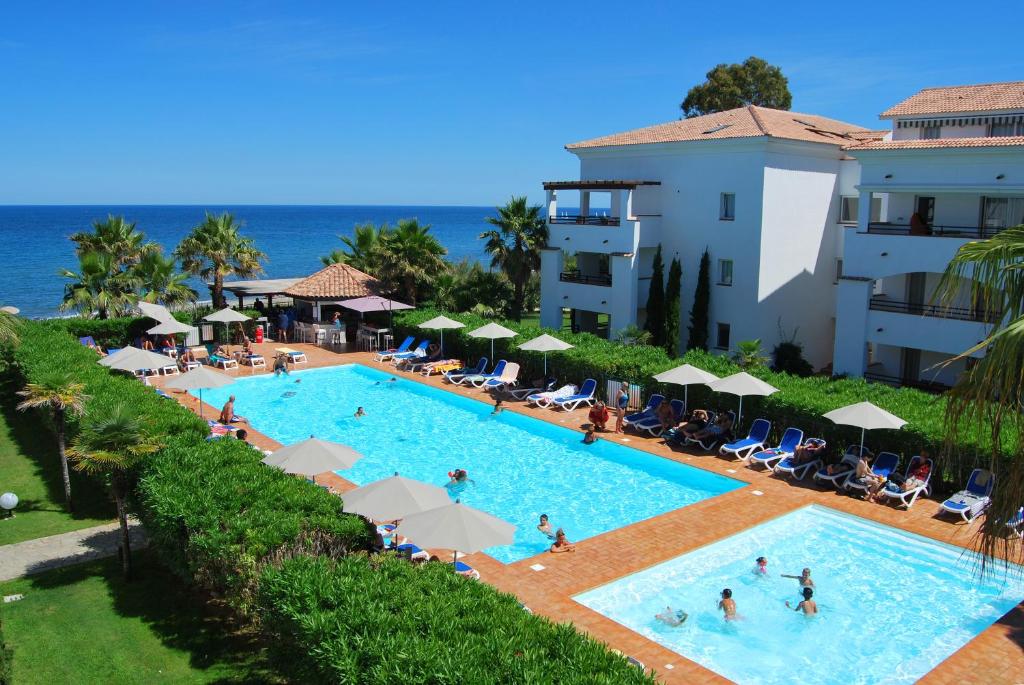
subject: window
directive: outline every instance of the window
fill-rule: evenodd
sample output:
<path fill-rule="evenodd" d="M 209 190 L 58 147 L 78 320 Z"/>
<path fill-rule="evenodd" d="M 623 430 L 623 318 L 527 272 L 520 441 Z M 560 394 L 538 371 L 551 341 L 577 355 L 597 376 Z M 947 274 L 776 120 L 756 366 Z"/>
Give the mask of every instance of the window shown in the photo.
<path fill-rule="evenodd" d="M 838 284 L 839 280 L 842 278 L 843 272 L 843 260 L 837 257 L 835 265 L 835 271 L 834 284 Z"/>
<path fill-rule="evenodd" d="M 841 204 L 840 223 L 856 224 L 858 220 L 859 197 L 853 196 L 843 196 L 841 199 Z"/>
<path fill-rule="evenodd" d="M 718 260 L 719 270 L 719 276 L 718 285 L 727 286 L 731 286 L 733 278 L 733 260 L 722 260 Z"/>
<path fill-rule="evenodd" d="M 1024 135 L 1024 121 L 1017 123 L 994 123 L 990 125 L 988 133 L 989 137 L 1004 137 Z"/>
<path fill-rule="evenodd" d="M 730 341 L 730 325 L 725 323 L 717 323 L 716 347 L 717 349 L 728 350 Z"/>
<path fill-rule="evenodd" d="M 735 193 L 722 193 L 720 201 L 720 220 L 734 220 L 735 216 Z"/>
<path fill-rule="evenodd" d="M 921 139 L 927 140 L 930 139 L 939 139 L 940 137 L 941 127 L 936 125 L 929 125 L 921 127 Z"/>

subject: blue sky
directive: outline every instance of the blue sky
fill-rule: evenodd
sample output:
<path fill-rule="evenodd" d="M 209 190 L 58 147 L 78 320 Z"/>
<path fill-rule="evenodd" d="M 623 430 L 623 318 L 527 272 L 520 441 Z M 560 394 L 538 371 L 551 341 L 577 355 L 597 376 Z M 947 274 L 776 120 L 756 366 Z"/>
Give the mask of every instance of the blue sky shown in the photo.
<path fill-rule="evenodd" d="M 953 2 L 835 4 L 734 2 L 719 7 L 678 2 L 483 3 L 286 3 L 282 2 L 136 3 L 36 3 L 4 3 L 0 13 L 0 204 L 207 203 L 410 204 L 492 205 L 521 192 L 541 200 L 540 181 L 575 177 L 579 167 L 563 147 L 567 142 L 678 118 L 682 97 L 716 63 L 741 61 L 752 53 L 782 67 L 794 97 L 794 109 L 873 126 L 880 111 L 924 86 L 1024 79 L 1024 57 L 1019 38 L 1024 4 L 977 6 Z"/>

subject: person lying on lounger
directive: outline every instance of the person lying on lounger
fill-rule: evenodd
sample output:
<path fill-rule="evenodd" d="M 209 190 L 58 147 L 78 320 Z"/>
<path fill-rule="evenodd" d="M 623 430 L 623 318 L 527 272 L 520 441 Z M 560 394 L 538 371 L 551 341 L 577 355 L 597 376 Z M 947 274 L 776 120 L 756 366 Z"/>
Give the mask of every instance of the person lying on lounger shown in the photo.
<path fill-rule="evenodd" d="M 696 440 L 704 440 L 711 437 L 719 438 L 723 436 L 730 431 L 733 425 L 732 415 L 726 412 L 719 415 L 715 422 L 705 428 L 694 433 L 692 437 Z"/>
<path fill-rule="evenodd" d="M 821 457 L 827 446 L 825 441 L 817 438 L 811 438 L 796 448 L 794 455 L 794 461 L 795 465 L 799 465 L 808 464 Z"/>
<path fill-rule="evenodd" d="M 656 615 L 655 619 L 670 626 L 675 627 L 682 625 L 688 618 L 688 614 L 682 610 L 674 610 L 668 605 L 663 612 Z"/>
<path fill-rule="evenodd" d="M 689 413 L 688 419 L 684 425 L 678 431 L 686 438 L 691 438 L 698 432 L 706 428 L 709 421 L 709 414 L 707 410 L 697 409 Z"/>
<path fill-rule="evenodd" d="M 795 608 L 791 606 L 790 602 L 787 600 L 785 603 L 787 608 L 794 608 L 795 611 L 802 611 L 805 616 L 817 615 L 817 609 L 816 602 L 812 599 L 813 595 L 813 589 L 810 587 L 803 587 L 803 600 L 797 604 Z"/>
<path fill-rule="evenodd" d="M 797 579 L 801 587 L 807 587 L 814 588 L 814 583 L 811 577 L 811 570 L 808 568 L 804 568 L 799 576 L 798 575 L 784 574 L 779 574 L 784 578 Z"/>
<path fill-rule="evenodd" d="M 873 472 L 870 465 L 870 457 L 866 454 L 862 454 L 857 463 L 854 478 L 859 483 L 866 486 L 867 491 L 863 498 L 866 500 L 873 500 L 878 491 L 884 485 L 885 479 Z"/>
<path fill-rule="evenodd" d="M 927 483 L 930 470 L 927 454 L 923 450 L 919 460 L 916 465 L 905 478 L 902 474 L 895 472 L 889 476 L 889 482 L 895 484 L 901 492 L 906 492 L 925 485 Z"/>

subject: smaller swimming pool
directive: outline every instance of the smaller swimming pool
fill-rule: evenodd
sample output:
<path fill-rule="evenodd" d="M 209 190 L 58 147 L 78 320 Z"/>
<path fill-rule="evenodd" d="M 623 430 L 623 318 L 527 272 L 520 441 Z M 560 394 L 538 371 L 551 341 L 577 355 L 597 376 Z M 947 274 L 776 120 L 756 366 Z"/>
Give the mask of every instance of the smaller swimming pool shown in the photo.
<path fill-rule="evenodd" d="M 573 598 L 578 602 L 736 682 L 745 684 L 876 683 L 913 683 L 1024 599 L 1024 569 L 1014 566 L 1008 575 L 1002 566 L 981 580 L 976 575 L 975 557 L 953 547 L 818 506 L 810 506 Z M 800 600 L 798 581 L 779 577 L 782 573 L 798 575 L 804 567 L 811 567 L 819 616 L 807 618 L 785 607 L 786 599 L 794 605 Z M 716 605 L 722 588 L 731 588 L 741 620 L 726 623 Z M 667 606 L 687 611 L 690 618 L 680 627 L 668 627 L 653 618 Z M 754 574 L 756 557 L 768 557 L 768 575 Z"/>

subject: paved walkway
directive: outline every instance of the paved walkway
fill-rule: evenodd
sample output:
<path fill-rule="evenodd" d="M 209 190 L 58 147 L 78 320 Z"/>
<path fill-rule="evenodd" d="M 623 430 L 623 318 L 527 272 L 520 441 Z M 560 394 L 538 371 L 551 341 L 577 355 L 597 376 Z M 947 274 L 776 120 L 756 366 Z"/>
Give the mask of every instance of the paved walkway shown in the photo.
<path fill-rule="evenodd" d="M 57 535 L 0 546 L 0 582 L 28 575 L 37 574 L 53 569 L 111 556 L 118 555 L 120 537 L 119 526 L 117 522 Z M 145 533 L 138 521 L 131 521 L 130 526 L 130 542 L 133 550 L 144 547 L 146 543 Z"/>

